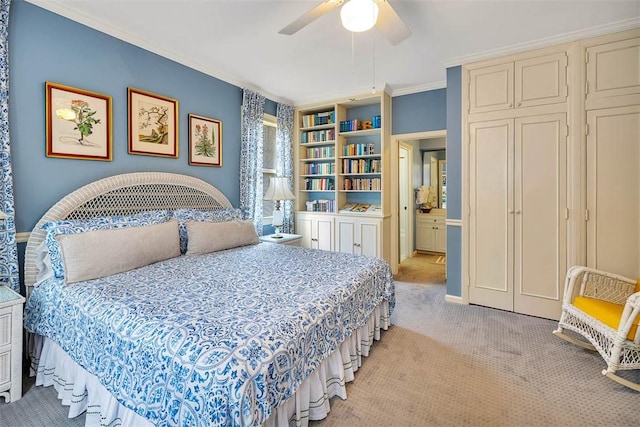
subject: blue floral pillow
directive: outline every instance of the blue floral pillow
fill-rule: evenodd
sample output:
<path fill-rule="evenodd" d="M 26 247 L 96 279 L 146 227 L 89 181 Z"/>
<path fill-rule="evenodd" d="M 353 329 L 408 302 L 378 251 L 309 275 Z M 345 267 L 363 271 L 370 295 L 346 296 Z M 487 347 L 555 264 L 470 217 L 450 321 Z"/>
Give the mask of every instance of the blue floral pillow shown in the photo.
<path fill-rule="evenodd" d="M 46 222 L 40 228 L 47 231 L 45 241 L 54 277 L 60 279 L 64 279 L 64 266 L 60 249 L 56 236 L 59 234 L 74 234 L 88 231 L 112 229 L 130 227 L 136 227 L 163 223 L 171 219 L 171 212 L 167 210 L 156 210 L 143 212 L 129 216 L 105 216 L 88 219 L 72 219 Z"/>
<path fill-rule="evenodd" d="M 187 208 L 173 211 L 173 218 L 177 219 L 179 223 L 180 245 L 182 254 L 185 254 L 187 250 L 187 240 L 188 242 L 186 223 L 187 221 L 208 222 L 221 222 L 244 219 L 241 209 L 235 208 L 225 208 L 210 210 L 186 209 Z"/>

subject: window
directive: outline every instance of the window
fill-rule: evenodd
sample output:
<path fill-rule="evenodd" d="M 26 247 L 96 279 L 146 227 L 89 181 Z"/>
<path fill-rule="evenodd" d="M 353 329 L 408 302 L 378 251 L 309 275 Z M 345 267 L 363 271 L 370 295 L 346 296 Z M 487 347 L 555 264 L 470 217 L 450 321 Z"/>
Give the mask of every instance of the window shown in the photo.
<path fill-rule="evenodd" d="M 264 114 L 263 127 L 263 188 L 262 194 L 266 193 L 269 183 L 269 177 L 276 177 L 276 160 L 277 154 L 276 145 L 277 123 L 276 117 L 268 114 Z M 270 225 L 271 223 L 275 202 L 263 200 L 263 225 Z"/>

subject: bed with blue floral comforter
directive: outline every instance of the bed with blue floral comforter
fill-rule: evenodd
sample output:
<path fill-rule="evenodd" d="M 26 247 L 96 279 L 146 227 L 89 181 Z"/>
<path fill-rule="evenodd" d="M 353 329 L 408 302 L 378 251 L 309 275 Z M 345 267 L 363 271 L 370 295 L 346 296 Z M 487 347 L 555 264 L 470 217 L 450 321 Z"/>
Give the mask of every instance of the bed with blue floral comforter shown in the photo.
<path fill-rule="evenodd" d="M 276 407 L 293 394 L 300 383 L 354 331 L 365 323 L 375 307 L 385 301 L 394 306 L 394 287 L 390 268 L 385 261 L 374 258 L 281 245 L 260 244 L 193 257 L 182 256 L 109 277 L 68 285 L 58 279 L 47 279 L 34 289 L 26 306 L 25 325 L 30 331 L 53 340 L 78 364 L 97 378 L 123 405 L 157 425 L 261 425 Z"/>

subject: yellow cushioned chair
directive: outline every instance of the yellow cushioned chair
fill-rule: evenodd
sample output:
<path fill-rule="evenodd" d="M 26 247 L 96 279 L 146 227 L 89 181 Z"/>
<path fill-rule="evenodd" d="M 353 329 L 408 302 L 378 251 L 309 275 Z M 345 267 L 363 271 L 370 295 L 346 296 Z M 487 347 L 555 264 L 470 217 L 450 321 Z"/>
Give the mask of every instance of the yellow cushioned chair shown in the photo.
<path fill-rule="evenodd" d="M 574 266 L 567 273 L 562 313 L 558 327 L 553 333 L 557 336 L 582 347 L 598 351 L 607 364 L 607 368 L 602 371 L 604 375 L 625 386 L 640 392 L 640 385 L 616 375 L 616 371 L 640 369 L 640 329 L 638 325 L 640 318 L 640 280 L 634 280 L 618 275 L 582 266 Z M 565 333 L 566 328 L 583 336 L 587 341 L 577 339 Z"/>

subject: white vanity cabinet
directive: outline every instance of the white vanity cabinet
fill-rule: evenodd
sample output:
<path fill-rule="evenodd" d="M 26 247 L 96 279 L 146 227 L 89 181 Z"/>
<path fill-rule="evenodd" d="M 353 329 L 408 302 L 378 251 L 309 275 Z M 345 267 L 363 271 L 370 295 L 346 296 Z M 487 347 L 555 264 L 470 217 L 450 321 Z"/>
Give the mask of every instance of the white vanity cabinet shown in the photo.
<path fill-rule="evenodd" d="M 416 248 L 418 251 L 441 252 L 446 252 L 446 218 L 444 213 L 422 213 L 418 212 L 416 216 Z"/>

